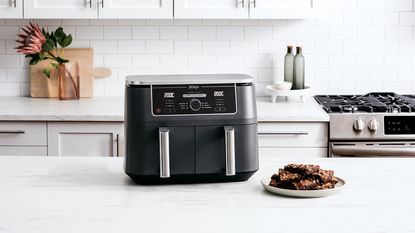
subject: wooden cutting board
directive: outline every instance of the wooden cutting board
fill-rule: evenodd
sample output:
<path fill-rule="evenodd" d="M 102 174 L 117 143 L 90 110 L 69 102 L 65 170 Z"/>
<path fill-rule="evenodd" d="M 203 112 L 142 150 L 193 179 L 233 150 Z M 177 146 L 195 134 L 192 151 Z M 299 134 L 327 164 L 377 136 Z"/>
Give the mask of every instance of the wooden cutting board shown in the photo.
<path fill-rule="evenodd" d="M 92 97 L 93 95 L 94 77 L 107 77 L 111 75 L 111 70 L 107 68 L 93 68 L 93 48 L 69 48 L 64 50 L 61 56 L 73 62 L 78 62 L 80 70 L 80 97 Z M 31 97 L 50 97 L 54 98 L 58 97 L 58 81 L 56 72 L 50 79 L 46 77 L 43 73 L 43 69 L 47 67 L 51 60 L 47 60 L 38 63 L 38 64 L 30 66 L 31 81 Z"/>

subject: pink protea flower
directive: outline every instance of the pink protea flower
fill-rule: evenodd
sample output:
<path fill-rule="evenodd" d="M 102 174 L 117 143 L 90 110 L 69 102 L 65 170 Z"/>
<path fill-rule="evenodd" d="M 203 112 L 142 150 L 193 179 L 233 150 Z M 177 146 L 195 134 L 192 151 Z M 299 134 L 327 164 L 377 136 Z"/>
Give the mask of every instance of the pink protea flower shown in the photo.
<path fill-rule="evenodd" d="M 36 54 L 41 52 L 42 50 L 42 46 L 46 41 L 46 39 L 41 30 L 38 24 L 30 22 L 30 25 L 25 26 L 27 27 L 22 27 L 22 30 L 26 33 L 19 34 L 19 39 L 15 41 L 21 44 L 16 48 L 18 53 L 27 54 L 25 55 L 32 54 Z"/>

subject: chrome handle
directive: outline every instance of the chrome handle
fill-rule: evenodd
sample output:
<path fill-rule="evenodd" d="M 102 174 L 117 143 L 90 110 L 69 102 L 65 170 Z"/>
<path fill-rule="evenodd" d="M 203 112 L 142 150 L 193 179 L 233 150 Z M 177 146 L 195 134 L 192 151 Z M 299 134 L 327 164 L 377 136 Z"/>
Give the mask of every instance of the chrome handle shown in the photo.
<path fill-rule="evenodd" d="M 13 7 L 16 8 L 17 8 L 17 0 L 13 0 Z"/>
<path fill-rule="evenodd" d="M 98 8 L 101 3 L 101 8 L 104 8 L 104 0 L 99 0 L 98 3 Z"/>
<path fill-rule="evenodd" d="M 255 9 L 256 7 L 256 0 L 251 0 L 250 3 L 250 7 L 252 5 Z"/>
<path fill-rule="evenodd" d="M 21 130 L 2 130 L 1 132 L 0 130 L 0 134 L 25 134 L 25 131 Z"/>
<path fill-rule="evenodd" d="M 160 160 L 160 178 L 169 178 L 170 176 L 170 170 L 169 151 L 169 129 L 167 128 L 159 128 L 159 140 Z"/>
<path fill-rule="evenodd" d="M 86 7 L 92 8 L 92 0 L 86 0 Z"/>
<path fill-rule="evenodd" d="M 259 133 L 259 135 L 268 136 L 277 136 L 286 135 L 299 136 L 303 135 L 302 136 L 310 135 L 309 134 L 308 132 L 300 131 L 298 132 L 263 132 Z"/>
<path fill-rule="evenodd" d="M 238 0 L 236 1 L 237 5 L 237 8 L 239 8 L 239 6 L 242 6 L 240 7 L 245 8 L 245 0 Z"/>
<path fill-rule="evenodd" d="M 225 140 L 226 160 L 226 175 L 228 176 L 232 176 L 236 174 L 235 163 L 235 139 L 234 128 L 229 126 L 225 126 L 224 128 L 225 132 Z"/>
<path fill-rule="evenodd" d="M 164 7 L 163 6 L 163 0 L 160 0 L 159 3 L 160 8 Z"/>
<path fill-rule="evenodd" d="M 117 145 L 116 150 L 116 157 L 120 157 L 120 144 L 119 146 L 120 137 L 118 133 L 116 136 L 116 147 Z"/>
<path fill-rule="evenodd" d="M 332 156 L 355 156 L 359 157 L 388 156 L 415 156 L 415 148 L 408 148 L 402 147 L 398 148 L 384 147 L 380 147 L 372 148 L 368 147 L 350 146 L 332 146 L 331 151 Z"/>

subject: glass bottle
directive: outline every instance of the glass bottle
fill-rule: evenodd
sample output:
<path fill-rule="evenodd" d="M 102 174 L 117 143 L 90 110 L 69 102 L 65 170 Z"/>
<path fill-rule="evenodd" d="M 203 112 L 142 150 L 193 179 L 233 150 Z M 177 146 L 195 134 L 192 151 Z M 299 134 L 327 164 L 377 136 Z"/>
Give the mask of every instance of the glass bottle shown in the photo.
<path fill-rule="evenodd" d="M 287 46 L 287 54 L 285 55 L 284 64 L 284 81 L 293 83 L 293 79 L 294 63 L 293 47 L 291 46 Z"/>
<path fill-rule="evenodd" d="M 293 85 L 293 89 L 295 90 L 300 89 L 304 89 L 305 77 L 305 64 L 304 57 L 302 53 L 302 47 L 296 47 L 296 54 L 294 57 L 294 66 Z"/>
<path fill-rule="evenodd" d="M 62 100 L 78 100 L 80 97 L 80 91 L 79 86 L 80 88 L 79 66 L 77 62 L 72 63 L 59 64 L 58 67 L 58 84 L 59 88 L 58 89 L 59 99 Z"/>

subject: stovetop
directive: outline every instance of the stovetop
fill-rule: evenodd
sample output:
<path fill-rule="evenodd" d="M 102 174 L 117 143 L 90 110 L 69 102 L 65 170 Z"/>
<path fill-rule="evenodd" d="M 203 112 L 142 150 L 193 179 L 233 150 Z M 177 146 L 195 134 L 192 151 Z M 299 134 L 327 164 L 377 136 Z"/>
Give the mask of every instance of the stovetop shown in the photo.
<path fill-rule="evenodd" d="M 385 93 L 369 93 L 365 95 L 320 95 L 315 97 L 318 103 L 323 107 L 326 112 L 331 113 L 397 113 L 404 112 L 408 113 L 412 112 L 415 113 L 415 95 L 399 95 L 395 93 L 383 92 Z"/>

